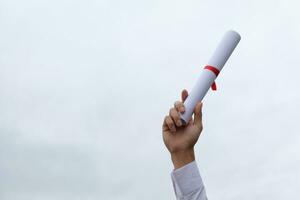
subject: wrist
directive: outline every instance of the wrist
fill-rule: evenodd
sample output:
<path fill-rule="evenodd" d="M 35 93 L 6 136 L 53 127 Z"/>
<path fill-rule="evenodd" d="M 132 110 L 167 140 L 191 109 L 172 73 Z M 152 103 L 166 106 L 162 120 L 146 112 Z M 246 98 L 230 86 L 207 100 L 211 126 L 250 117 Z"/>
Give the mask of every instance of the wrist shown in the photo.
<path fill-rule="evenodd" d="M 194 161 L 195 159 L 194 149 L 192 148 L 190 149 L 174 152 L 171 153 L 171 157 L 174 167 L 174 169 L 176 169 L 180 168 L 189 163 Z"/>

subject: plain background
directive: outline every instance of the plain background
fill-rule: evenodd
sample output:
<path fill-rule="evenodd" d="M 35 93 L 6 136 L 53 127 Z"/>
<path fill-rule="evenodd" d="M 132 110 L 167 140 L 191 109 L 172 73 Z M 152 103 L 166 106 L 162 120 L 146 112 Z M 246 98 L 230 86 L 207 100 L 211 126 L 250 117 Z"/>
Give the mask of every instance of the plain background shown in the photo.
<path fill-rule="evenodd" d="M 161 124 L 170 107 L 178 99 L 183 88 L 191 89 L 199 72 L 206 63 L 224 33 L 231 28 L 237 31 L 243 36 L 240 44 L 227 63 L 217 81 L 218 91 L 209 93 L 204 100 L 203 116 L 204 130 L 196 149 L 197 160 L 206 188 L 209 199 L 236 200 L 295 199 L 299 198 L 300 176 L 299 94 L 300 30 L 300 1 L 255 0 L 245 1 L 189 0 L 185 1 L 173 0 L 89 0 L 85 1 L 67 0 L 0 0 L 0 200 L 46 200 L 50 199 L 119 200 L 132 200 L 175 199 L 170 177 L 172 167 L 170 159 L 161 139 Z"/>

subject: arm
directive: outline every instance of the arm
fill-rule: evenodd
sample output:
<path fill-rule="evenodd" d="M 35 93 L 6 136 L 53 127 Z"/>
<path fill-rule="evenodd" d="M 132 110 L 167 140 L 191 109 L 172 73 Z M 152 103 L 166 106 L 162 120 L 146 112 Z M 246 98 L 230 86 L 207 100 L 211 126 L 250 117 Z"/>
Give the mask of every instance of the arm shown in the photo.
<path fill-rule="evenodd" d="M 204 186 L 197 166 L 195 160 L 194 147 L 201 133 L 203 128 L 202 123 L 202 103 L 198 103 L 194 111 L 194 117 L 190 120 L 188 124 L 184 126 L 180 119 L 180 113 L 183 113 L 185 110 L 183 102 L 187 98 L 188 94 L 187 90 L 182 90 L 182 102 L 175 102 L 174 107 L 170 109 L 169 114 L 165 117 L 163 125 L 163 139 L 165 144 L 171 155 L 171 159 L 174 165 L 174 169 L 171 175 L 176 196 L 178 200 L 205 200 L 207 199 Z"/>

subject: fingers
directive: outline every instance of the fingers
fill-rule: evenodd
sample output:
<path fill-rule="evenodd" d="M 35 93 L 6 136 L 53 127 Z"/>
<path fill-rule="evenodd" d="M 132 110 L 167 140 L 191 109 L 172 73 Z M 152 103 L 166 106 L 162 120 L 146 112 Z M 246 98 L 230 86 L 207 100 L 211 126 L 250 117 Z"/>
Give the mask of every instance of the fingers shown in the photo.
<path fill-rule="evenodd" d="M 180 115 L 178 111 L 177 112 L 176 108 L 171 108 L 169 112 L 169 116 L 171 117 L 173 121 L 176 125 L 176 126 L 180 127 L 182 124 L 180 117 Z"/>
<path fill-rule="evenodd" d="M 188 96 L 188 94 L 187 90 L 184 89 L 181 94 L 182 102 L 178 101 L 174 103 L 174 107 L 169 110 L 169 115 L 165 117 L 163 125 L 163 129 L 165 130 L 169 129 L 172 132 L 176 132 L 176 128 L 179 127 L 181 127 L 183 125 L 180 117 L 180 113 L 181 113 L 185 112 L 185 108 L 183 103 Z"/>
<path fill-rule="evenodd" d="M 195 124 L 198 128 L 202 128 L 202 109 L 203 105 L 202 102 L 201 102 L 197 103 L 197 104 L 194 111 L 194 126 Z"/>
<path fill-rule="evenodd" d="M 184 102 L 188 96 L 188 91 L 185 89 L 184 89 L 181 94 L 182 103 L 183 102 Z"/>
<path fill-rule="evenodd" d="M 185 112 L 185 108 L 183 102 L 177 101 L 174 103 L 174 107 L 178 112 L 182 113 Z"/>
<path fill-rule="evenodd" d="M 171 132 L 176 132 L 176 128 L 174 123 L 171 117 L 170 116 L 166 116 L 164 122 L 164 123 Z"/>

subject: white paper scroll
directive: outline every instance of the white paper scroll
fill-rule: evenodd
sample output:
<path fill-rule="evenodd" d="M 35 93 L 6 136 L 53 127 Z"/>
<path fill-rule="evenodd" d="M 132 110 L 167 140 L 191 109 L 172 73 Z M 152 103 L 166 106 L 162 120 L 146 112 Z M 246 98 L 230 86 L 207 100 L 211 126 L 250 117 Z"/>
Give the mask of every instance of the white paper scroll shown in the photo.
<path fill-rule="evenodd" d="M 181 116 L 182 121 L 185 125 L 189 121 L 193 113 L 195 107 L 198 102 L 201 102 L 207 92 L 216 79 L 216 75 L 212 71 L 205 69 L 203 69 L 193 89 L 192 89 L 184 103 L 185 107 L 185 112 Z M 212 66 L 216 68 L 220 71 L 223 67 L 230 56 L 239 42 L 241 38 L 237 32 L 233 31 L 228 31 L 224 36 L 218 46 L 208 63 L 208 65 Z"/>

